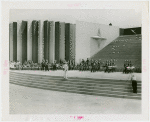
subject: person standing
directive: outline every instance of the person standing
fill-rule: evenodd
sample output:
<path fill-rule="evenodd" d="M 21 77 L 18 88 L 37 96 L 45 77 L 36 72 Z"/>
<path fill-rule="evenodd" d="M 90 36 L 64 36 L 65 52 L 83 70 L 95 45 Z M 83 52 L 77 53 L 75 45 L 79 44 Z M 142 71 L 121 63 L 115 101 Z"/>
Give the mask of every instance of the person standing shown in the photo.
<path fill-rule="evenodd" d="M 101 67 L 101 59 L 99 59 L 98 64 L 98 71 L 100 71 Z"/>
<path fill-rule="evenodd" d="M 127 71 L 127 63 L 125 59 L 124 64 L 124 69 L 123 73 L 125 73 L 126 75 Z"/>
<path fill-rule="evenodd" d="M 55 60 L 53 65 L 53 69 L 54 71 L 57 70 L 56 64 L 57 66 L 56 62 L 58 61 Z"/>
<path fill-rule="evenodd" d="M 67 75 L 68 77 L 68 65 L 66 61 L 65 60 L 63 68 L 64 70 L 64 78 L 67 79 L 68 79 Z"/>
<path fill-rule="evenodd" d="M 89 59 L 87 57 L 87 61 L 86 62 L 88 66 L 89 63 Z"/>
<path fill-rule="evenodd" d="M 108 59 L 105 64 L 105 72 L 109 71 L 108 70 L 108 65 L 109 67 L 108 61 Z"/>
<path fill-rule="evenodd" d="M 132 75 L 131 79 L 132 83 L 133 93 L 137 93 L 137 83 L 135 75 Z"/>
<path fill-rule="evenodd" d="M 45 65 L 45 71 L 47 71 L 48 70 L 49 72 L 48 64 L 48 60 L 46 60 Z"/>
<path fill-rule="evenodd" d="M 91 72 L 94 72 L 94 62 L 92 58 L 91 61 Z"/>
<path fill-rule="evenodd" d="M 41 64 L 42 66 L 42 70 L 45 70 L 45 60 L 43 59 Z M 31 66 L 31 68 L 32 68 L 32 67 Z"/>

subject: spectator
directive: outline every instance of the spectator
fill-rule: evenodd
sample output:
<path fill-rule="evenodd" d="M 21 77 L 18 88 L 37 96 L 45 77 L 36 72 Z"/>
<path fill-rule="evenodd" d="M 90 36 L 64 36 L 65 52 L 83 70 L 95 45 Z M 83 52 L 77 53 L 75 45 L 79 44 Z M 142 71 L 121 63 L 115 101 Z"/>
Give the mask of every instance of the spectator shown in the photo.
<path fill-rule="evenodd" d="M 137 93 L 137 83 L 135 75 L 132 75 L 131 79 L 132 83 L 133 93 Z"/>

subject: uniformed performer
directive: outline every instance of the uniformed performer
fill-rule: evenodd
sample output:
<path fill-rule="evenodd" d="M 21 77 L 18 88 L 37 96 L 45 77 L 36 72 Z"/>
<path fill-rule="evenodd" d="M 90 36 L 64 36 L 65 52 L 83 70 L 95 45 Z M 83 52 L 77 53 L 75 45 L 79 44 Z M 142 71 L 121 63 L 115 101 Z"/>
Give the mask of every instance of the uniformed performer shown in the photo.
<path fill-rule="evenodd" d="M 48 64 L 48 60 L 46 60 L 45 63 L 45 71 L 49 71 Z"/>
<path fill-rule="evenodd" d="M 42 65 L 42 69 L 40 70 L 45 70 L 45 60 L 43 58 L 41 65 Z"/>
<path fill-rule="evenodd" d="M 108 70 L 108 65 L 109 67 L 108 61 L 108 59 L 105 64 L 105 72 L 109 71 Z"/>
<path fill-rule="evenodd" d="M 91 72 L 94 72 L 94 62 L 92 58 L 91 61 Z"/>
<path fill-rule="evenodd" d="M 102 70 L 101 69 L 101 59 L 99 59 L 98 64 L 98 71 Z"/>
<path fill-rule="evenodd" d="M 68 79 L 68 65 L 66 61 L 65 60 L 63 68 L 64 72 L 64 78 L 67 79 Z"/>
<path fill-rule="evenodd" d="M 56 64 L 57 61 L 55 59 L 53 66 L 53 70 L 56 70 L 57 69 Z"/>
<path fill-rule="evenodd" d="M 94 72 L 96 72 L 96 61 L 95 59 L 93 64 Z"/>

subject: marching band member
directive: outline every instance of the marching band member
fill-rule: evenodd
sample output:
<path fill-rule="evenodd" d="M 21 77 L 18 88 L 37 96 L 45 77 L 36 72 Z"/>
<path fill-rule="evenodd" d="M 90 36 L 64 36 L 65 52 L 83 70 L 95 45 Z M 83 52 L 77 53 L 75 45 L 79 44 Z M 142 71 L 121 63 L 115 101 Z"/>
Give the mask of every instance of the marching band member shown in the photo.
<path fill-rule="evenodd" d="M 41 64 L 42 66 L 42 70 L 45 70 L 45 60 L 43 59 Z"/>
<path fill-rule="evenodd" d="M 45 71 L 47 71 L 48 70 L 49 72 L 48 64 L 48 60 L 46 60 L 45 65 Z"/>
<path fill-rule="evenodd" d="M 98 71 L 102 70 L 101 69 L 101 59 L 99 59 L 98 64 Z"/>
<path fill-rule="evenodd" d="M 63 68 L 64 70 L 64 78 L 67 79 L 68 79 L 67 75 L 68 77 L 68 66 L 66 61 L 65 60 Z"/>
<path fill-rule="evenodd" d="M 92 58 L 91 61 L 91 72 L 94 72 L 94 62 Z"/>
<path fill-rule="evenodd" d="M 108 59 L 105 64 L 105 72 L 108 71 L 108 67 L 109 63 L 108 65 Z"/>

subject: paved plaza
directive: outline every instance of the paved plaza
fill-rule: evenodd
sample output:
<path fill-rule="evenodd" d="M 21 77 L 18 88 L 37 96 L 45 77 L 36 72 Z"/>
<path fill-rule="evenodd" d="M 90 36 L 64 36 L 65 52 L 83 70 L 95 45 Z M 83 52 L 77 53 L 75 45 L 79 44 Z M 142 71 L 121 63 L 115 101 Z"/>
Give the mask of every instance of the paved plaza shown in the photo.
<path fill-rule="evenodd" d="M 9 89 L 10 110 L 10 114 L 141 114 L 141 100 L 127 99 L 108 97 L 96 96 L 80 94 L 62 92 L 46 90 L 39 89 L 26 87 L 12 84 L 9 85 Z"/>

